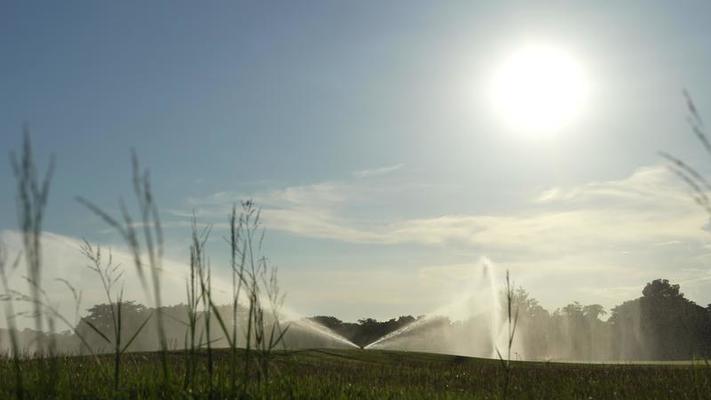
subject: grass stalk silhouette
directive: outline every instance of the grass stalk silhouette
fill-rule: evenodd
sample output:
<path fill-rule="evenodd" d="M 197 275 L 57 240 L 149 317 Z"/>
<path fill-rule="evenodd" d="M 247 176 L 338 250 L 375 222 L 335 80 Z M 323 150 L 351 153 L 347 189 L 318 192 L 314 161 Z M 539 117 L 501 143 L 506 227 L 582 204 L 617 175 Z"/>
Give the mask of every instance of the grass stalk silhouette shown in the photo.
<path fill-rule="evenodd" d="M 198 233 L 194 217 L 192 227 L 192 239 L 190 247 L 190 268 L 188 280 L 186 284 L 187 310 L 187 314 L 186 351 L 186 363 L 184 383 L 184 388 L 192 387 L 196 370 L 196 357 L 200 339 L 197 336 L 197 331 L 199 316 L 199 307 L 202 302 L 203 292 L 202 292 L 199 278 L 202 258 L 201 254 L 203 245 L 207 238 L 207 232 Z"/>
<path fill-rule="evenodd" d="M 229 220 L 230 232 L 229 245 L 230 243 L 230 260 L 232 283 L 232 338 L 230 346 L 230 385 L 232 394 L 235 395 L 237 391 L 237 371 L 238 367 L 237 363 L 238 323 L 239 300 L 244 280 L 245 252 L 244 247 L 240 248 L 240 237 L 242 230 L 242 225 L 243 219 L 237 217 L 237 205 L 233 204 Z"/>
<path fill-rule="evenodd" d="M 87 267 L 99 276 L 108 303 L 112 328 L 112 339 L 87 319 L 80 320 L 85 324 L 113 348 L 114 363 L 113 378 L 113 384 L 114 390 L 118 391 L 120 386 L 121 357 L 129 348 L 149 321 L 152 315 L 151 313 L 134 331 L 125 343 L 122 342 L 124 329 L 124 322 L 122 312 L 124 301 L 124 290 L 122 282 L 123 272 L 120 268 L 120 265 L 113 262 L 111 251 L 106 262 L 102 261 L 101 249 L 98 245 L 95 249 L 87 240 L 81 246 L 81 252 L 91 263 Z M 120 283 L 120 289 L 115 288 Z"/>
<path fill-rule="evenodd" d="M 22 154 L 18 157 L 13 151 L 10 156 L 12 168 L 17 184 L 17 195 L 18 221 L 24 249 L 23 255 L 27 266 L 27 279 L 33 283 L 29 285 L 30 295 L 35 299 L 39 299 L 42 285 L 42 259 L 41 244 L 42 226 L 45 210 L 48 200 L 50 185 L 54 169 L 54 158 L 52 157 L 43 178 L 39 177 L 33 154 L 30 136 L 29 127 L 24 127 Z M 34 308 L 35 329 L 39 332 L 43 331 L 43 316 L 41 307 L 37 301 Z M 41 340 L 38 344 L 39 353 L 45 351 Z"/>
<path fill-rule="evenodd" d="M 35 329 L 38 333 L 44 332 L 44 317 L 51 319 L 53 317 L 43 315 L 41 303 L 42 281 L 42 258 L 41 245 L 42 227 L 46 205 L 48 200 L 50 185 L 54 169 L 54 161 L 53 156 L 43 177 L 39 176 L 33 155 L 29 127 L 24 126 L 22 152 L 19 158 L 13 151 L 10 155 L 11 164 L 17 187 L 16 197 L 18 222 L 24 250 L 23 254 L 27 272 L 26 279 L 29 284 L 29 290 L 32 300 Z M 54 354 L 46 354 L 54 350 L 54 346 L 50 346 L 46 343 L 42 334 L 38 334 L 36 342 L 36 356 L 43 359 Z M 49 384 L 45 387 L 47 395 L 52 395 L 53 389 L 53 383 L 51 367 L 48 363 L 42 362 L 40 372 L 43 377 Z"/>
<path fill-rule="evenodd" d="M 207 226 L 202 229 L 198 229 L 197 224 L 197 219 L 193 215 L 192 228 L 192 244 L 190 250 L 190 259 L 191 270 L 194 270 L 199 286 L 200 293 L 199 298 L 202 304 L 205 341 L 207 356 L 207 367 L 209 387 L 209 393 L 212 393 L 214 381 L 214 368 L 212 349 L 212 341 L 211 324 L 212 320 L 211 273 L 205 250 L 205 246 L 210 234 L 211 227 Z"/>
<path fill-rule="evenodd" d="M 0 242 L 0 282 L 2 285 L 4 294 L 2 296 L 1 300 L 3 300 L 5 305 L 5 314 L 8 330 L 8 334 L 10 342 L 11 356 L 14 373 L 15 385 L 15 394 L 19 400 L 24 397 L 23 378 L 22 374 L 20 348 L 17 335 L 17 331 L 15 321 L 16 316 L 13 303 L 13 299 L 10 293 L 7 257 L 8 257 L 7 250 L 4 243 Z M 19 253 L 10 267 L 10 273 L 14 272 L 18 267 L 20 260 Z"/>
<path fill-rule="evenodd" d="M 504 381 L 501 390 L 503 399 L 507 398 L 511 381 L 512 374 L 511 353 L 518 323 L 519 317 L 519 308 L 515 301 L 516 296 L 515 291 L 515 287 L 510 278 L 510 273 L 508 269 L 506 272 L 506 284 L 504 293 L 506 302 L 506 326 L 507 330 L 506 345 L 507 346 L 505 359 L 497 346 L 496 351 L 504 371 Z"/>
<path fill-rule="evenodd" d="M 690 188 L 692 198 L 711 218 L 711 200 L 708 195 L 711 191 L 711 183 L 696 169 L 681 159 L 666 152 L 660 152 L 661 156 L 668 161 L 670 170 L 676 175 Z M 706 153 L 711 157 L 711 144 L 706 133 L 704 123 L 693 100 L 686 90 L 683 93 L 685 98 L 687 107 L 688 115 L 687 121 L 694 135 L 699 142 Z"/>
<path fill-rule="evenodd" d="M 152 295 L 156 311 L 157 332 L 160 349 L 161 364 L 164 384 L 169 384 L 169 370 L 167 356 L 168 347 L 165 330 L 163 315 L 161 289 L 161 277 L 163 249 L 163 235 L 158 208 L 151 190 L 150 176 L 148 170 L 141 170 L 137 154 L 132 150 L 132 170 L 134 194 L 139 211 L 140 217 L 139 222 L 135 222 L 123 201 L 119 200 L 121 218 L 115 218 L 93 203 L 82 197 L 77 197 L 77 201 L 86 207 L 119 233 L 127 245 L 133 257 L 135 268 L 145 292 Z M 148 262 L 143 261 L 147 256 Z M 146 275 L 145 268 L 149 270 Z"/>

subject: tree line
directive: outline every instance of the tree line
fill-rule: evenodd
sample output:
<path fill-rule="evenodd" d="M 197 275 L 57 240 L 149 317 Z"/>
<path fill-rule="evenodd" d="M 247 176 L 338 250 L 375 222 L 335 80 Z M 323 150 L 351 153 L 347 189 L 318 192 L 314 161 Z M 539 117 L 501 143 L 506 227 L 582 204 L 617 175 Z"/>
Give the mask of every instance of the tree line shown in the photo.
<path fill-rule="evenodd" d="M 599 304 L 584 305 L 574 302 L 551 312 L 542 307 L 524 288 L 518 288 L 513 297 L 513 308 L 518 316 L 517 332 L 514 341 L 515 357 L 533 360 L 578 360 L 599 361 L 622 360 L 687 360 L 697 357 L 711 357 L 711 305 L 703 308 L 685 297 L 678 284 L 671 284 L 667 279 L 658 279 L 646 284 L 640 296 L 607 310 Z M 490 356 L 499 339 L 485 332 L 490 329 L 491 318 L 479 315 L 464 321 L 453 321 L 445 316 L 432 316 L 416 327 L 401 334 L 392 344 L 391 348 L 441 352 L 459 352 L 473 355 Z M 380 322 L 370 318 L 361 319 L 356 323 L 348 323 L 331 316 L 318 316 L 312 318 L 362 347 L 400 328 L 424 317 L 405 316 Z"/>
<path fill-rule="evenodd" d="M 518 287 L 513 298 L 514 309 L 518 317 L 518 326 L 513 346 L 515 358 L 535 360 L 583 360 L 594 361 L 623 360 L 684 360 L 711 357 L 711 305 L 703 308 L 685 297 L 678 284 L 673 284 L 665 279 L 658 279 L 646 284 L 638 298 L 626 301 L 608 310 L 598 304 L 585 305 L 574 302 L 551 312 L 542 307 L 525 289 Z M 488 333 L 491 329 L 491 318 L 479 315 L 466 320 L 452 320 L 444 316 L 418 316 L 407 315 L 383 321 L 365 317 L 354 322 L 345 322 L 333 316 L 315 316 L 308 319 L 360 347 L 364 347 L 393 332 L 419 321 L 412 329 L 405 330 L 390 346 L 397 349 L 454 353 L 489 357 L 497 344 L 497 338 Z M 149 320 L 145 327 L 131 344 L 129 351 L 147 351 L 159 348 L 156 332 L 155 309 L 132 302 L 124 302 L 122 306 L 124 322 L 127 332 Z M 76 331 L 83 335 L 95 351 L 110 351 L 95 329 L 109 336 L 112 328 L 111 304 L 97 304 L 88 309 L 86 314 L 77 324 Z M 344 344 L 330 338 L 321 331 L 295 321 L 284 340 L 284 348 L 329 347 Z M 162 308 L 169 349 L 178 350 L 184 348 L 186 329 L 184 318 L 188 306 L 180 304 Z M 85 346 L 69 332 L 57 333 L 59 347 L 66 352 L 86 354 Z M 26 352 L 31 354 L 33 346 L 41 335 L 30 328 L 17 332 Z M 212 347 L 226 347 L 228 342 L 217 333 L 208 338 L 203 330 L 198 330 L 198 341 L 204 345 L 210 340 Z M 8 330 L 0 330 L 0 349 L 7 345 Z M 232 316 L 231 305 L 220 306 L 223 315 Z M 236 314 L 238 318 L 246 318 L 246 311 L 240 308 Z M 219 332 L 216 326 L 213 332 Z"/>

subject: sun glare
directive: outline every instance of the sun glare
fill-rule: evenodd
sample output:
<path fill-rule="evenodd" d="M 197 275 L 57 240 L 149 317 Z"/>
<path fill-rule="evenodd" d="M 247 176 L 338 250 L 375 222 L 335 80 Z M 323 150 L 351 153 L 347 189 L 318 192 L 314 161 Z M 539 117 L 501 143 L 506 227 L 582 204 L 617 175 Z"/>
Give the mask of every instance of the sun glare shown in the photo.
<path fill-rule="evenodd" d="M 569 126 L 581 113 L 588 93 L 588 83 L 580 64 L 572 57 L 561 50 L 553 47 L 540 45 L 530 45 L 520 49 L 509 56 L 495 74 L 492 87 L 493 103 L 497 114 L 506 124 L 517 131 L 542 136 L 556 133 Z"/>

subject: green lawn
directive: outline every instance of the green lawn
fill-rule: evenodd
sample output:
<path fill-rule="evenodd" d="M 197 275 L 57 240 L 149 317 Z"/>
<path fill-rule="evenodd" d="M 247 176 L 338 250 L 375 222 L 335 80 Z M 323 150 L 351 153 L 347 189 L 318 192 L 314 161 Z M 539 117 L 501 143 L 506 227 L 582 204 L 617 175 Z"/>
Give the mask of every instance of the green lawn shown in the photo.
<path fill-rule="evenodd" d="M 289 399 L 293 398 L 312 399 L 502 399 L 507 373 L 498 361 L 436 354 L 367 350 L 305 350 L 277 353 L 272 357 L 269 382 L 258 382 L 253 375 L 245 392 L 240 386 L 239 393 L 245 398 Z M 113 366 L 111 357 L 102 358 L 99 366 L 94 359 L 87 357 L 59 358 L 54 368 L 43 369 L 39 361 L 27 361 L 22 364 L 25 398 L 208 398 L 211 392 L 213 398 L 230 398 L 228 352 L 216 352 L 211 391 L 206 367 L 208 359 L 201 354 L 198 374 L 192 390 L 183 387 L 185 368 L 183 353 L 169 354 L 170 378 L 167 385 L 163 383 L 159 358 L 155 353 L 132 354 L 125 356 L 121 387 L 118 391 L 113 391 L 110 371 Z M 511 367 L 507 399 L 549 399 L 560 398 L 583 399 L 689 399 L 711 398 L 711 369 L 704 364 L 618 364 L 614 365 L 528 362 L 513 362 Z M 10 362 L 0 360 L 0 396 L 7 399 L 16 396 L 14 371 Z M 245 380 L 240 373 L 239 383 Z"/>

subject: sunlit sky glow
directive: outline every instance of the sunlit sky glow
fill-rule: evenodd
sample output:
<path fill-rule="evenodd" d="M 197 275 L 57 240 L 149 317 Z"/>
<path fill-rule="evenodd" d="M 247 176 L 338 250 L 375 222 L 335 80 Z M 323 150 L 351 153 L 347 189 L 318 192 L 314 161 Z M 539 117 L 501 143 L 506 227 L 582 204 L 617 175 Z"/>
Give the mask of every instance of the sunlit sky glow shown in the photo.
<path fill-rule="evenodd" d="M 529 43 L 513 52 L 494 73 L 492 80 L 492 101 L 496 112 L 503 121 L 519 132 L 533 135 L 548 136 L 560 131 L 574 123 L 579 114 L 585 111 L 586 101 L 589 94 L 589 80 L 578 61 L 561 49 L 556 49 L 553 44 Z"/>
<path fill-rule="evenodd" d="M 701 304 L 711 303 L 711 257 L 705 215 L 690 199 L 686 189 L 665 167 L 657 152 L 668 150 L 711 174 L 708 161 L 688 129 L 682 88 L 689 88 L 702 115 L 711 117 L 710 2 L 470 2 L 395 1 L 391 2 L 208 2 L 52 2 L 4 1 L 0 7 L 0 150 L 18 149 L 24 121 L 31 127 L 38 158 L 46 161 L 52 152 L 58 160 L 46 222 L 48 291 L 60 301 L 69 299 L 64 289 L 48 280 L 59 276 L 82 283 L 86 306 L 100 298 L 75 246 L 82 237 L 114 249 L 121 258 L 120 240 L 73 200 L 79 194 L 115 211 L 118 197 L 130 195 L 129 149 L 133 146 L 151 170 L 167 236 L 166 269 L 171 280 L 165 301 L 180 302 L 192 210 L 205 222 L 215 224 L 209 247 L 217 276 L 227 276 L 224 228 L 232 202 L 251 197 L 263 206 L 267 252 L 279 267 L 290 308 L 304 314 L 332 314 L 344 319 L 424 314 L 454 299 L 477 274 L 478 259 L 487 255 L 498 267 L 501 280 L 505 269 L 549 310 L 576 301 L 611 306 L 638 295 L 645 282 L 661 277 L 680 283 L 685 294 Z M 12 174 L 7 161 L 0 172 L 0 230 L 9 247 L 18 250 Z"/>

